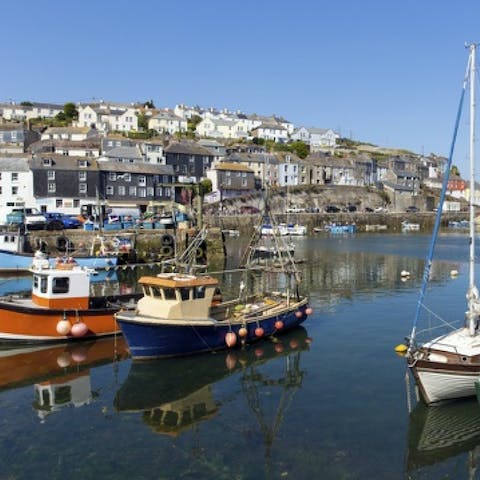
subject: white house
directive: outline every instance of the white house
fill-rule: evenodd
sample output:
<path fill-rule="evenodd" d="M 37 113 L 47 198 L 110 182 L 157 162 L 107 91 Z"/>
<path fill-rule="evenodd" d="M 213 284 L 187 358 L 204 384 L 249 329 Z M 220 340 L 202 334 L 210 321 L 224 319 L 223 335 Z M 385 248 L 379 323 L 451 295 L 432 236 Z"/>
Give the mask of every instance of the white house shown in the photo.
<path fill-rule="evenodd" d="M 89 127 L 49 127 L 43 132 L 41 136 L 41 140 L 60 140 L 81 141 L 85 140 L 90 137 L 96 136 L 98 133 L 96 130 Z"/>
<path fill-rule="evenodd" d="M 255 128 L 251 132 L 252 136 L 263 139 L 268 140 L 272 140 L 278 143 L 283 143 L 287 142 L 289 137 L 287 129 L 283 126 L 279 124 L 269 123 L 270 124 L 264 123 L 259 126 Z"/>
<path fill-rule="evenodd" d="M 196 130 L 197 135 L 204 137 L 221 138 L 235 139 L 240 138 L 245 138 L 248 132 L 244 130 L 244 123 L 236 120 L 223 119 L 208 117 L 203 120 L 197 125 Z"/>
<path fill-rule="evenodd" d="M 97 130 L 104 132 L 115 131 L 124 132 L 128 132 L 132 130 L 138 130 L 138 119 L 137 114 L 139 110 L 138 108 L 123 106 L 112 106 L 103 103 L 94 105 L 82 105 L 78 107 L 78 117 L 77 126 L 82 127 L 90 127 L 94 126 Z"/>
<path fill-rule="evenodd" d="M 37 206 L 36 200 L 33 194 L 33 174 L 29 166 L 29 160 L 32 156 L 28 154 L 21 154 L 17 155 L 0 155 L 0 222 L 5 223 L 7 214 L 11 212 L 12 207 L 20 207 L 24 206 L 29 208 Z"/>
<path fill-rule="evenodd" d="M 187 132 L 187 121 L 186 119 L 176 115 L 173 111 L 166 109 L 161 111 L 151 118 L 148 122 L 148 129 L 155 130 L 161 133 L 165 133 L 174 134 L 178 132 Z"/>
<path fill-rule="evenodd" d="M 291 139 L 297 141 L 302 141 L 310 145 L 311 151 L 317 151 L 323 148 L 335 148 L 337 140 L 341 136 L 330 129 L 313 128 L 303 127 L 303 126 L 293 131 L 295 132 L 291 135 Z"/>
<path fill-rule="evenodd" d="M 6 103 L 0 104 L 0 116 L 7 120 L 20 120 L 22 121 L 40 117 L 45 118 L 53 118 L 59 113 L 63 111 L 63 105 L 45 103 L 31 102 L 27 105 L 22 105 L 15 102 Z"/>

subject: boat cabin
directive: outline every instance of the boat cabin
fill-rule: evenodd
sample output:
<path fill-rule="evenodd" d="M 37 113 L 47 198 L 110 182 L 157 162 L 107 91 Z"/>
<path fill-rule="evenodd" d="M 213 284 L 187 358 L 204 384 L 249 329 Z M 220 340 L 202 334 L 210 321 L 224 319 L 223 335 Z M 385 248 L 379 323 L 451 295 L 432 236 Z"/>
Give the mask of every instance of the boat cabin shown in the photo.
<path fill-rule="evenodd" d="M 199 276 L 170 273 L 164 273 L 156 276 L 141 277 L 139 282 L 142 286 L 144 296 L 139 300 L 137 305 L 139 313 L 148 316 L 166 319 L 195 319 L 208 318 L 210 309 L 216 288 L 218 284 L 218 280 L 210 276 Z"/>
<path fill-rule="evenodd" d="M 33 267 L 32 299 L 33 303 L 46 308 L 77 309 L 88 309 L 89 305 L 90 281 L 90 277 L 89 272 L 75 264 L 76 263 L 57 263 L 54 268 L 49 268 L 41 265 Z"/>

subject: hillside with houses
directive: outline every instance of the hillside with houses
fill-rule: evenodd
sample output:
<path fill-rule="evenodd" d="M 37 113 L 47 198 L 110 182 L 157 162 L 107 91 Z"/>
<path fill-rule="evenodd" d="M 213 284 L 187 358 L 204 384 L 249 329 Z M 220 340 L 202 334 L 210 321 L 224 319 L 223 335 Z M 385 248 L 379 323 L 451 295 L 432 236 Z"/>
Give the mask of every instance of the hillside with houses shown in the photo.
<path fill-rule="evenodd" d="M 301 208 L 313 211 L 322 210 L 327 202 L 335 202 L 337 193 L 345 196 L 346 191 L 355 192 L 357 204 L 380 203 L 391 211 L 402 211 L 412 204 L 423 210 L 433 210 L 447 160 L 434 154 L 426 156 L 402 150 L 388 149 L 344 138 L 332 129 L 297 125 L 278 115 L 265 116 L 234 111 L 178 105 L 173 108 L 156 108 L 152 102 L 126 104 L 101 101 L 61 105 L 30 102 L 0 104 L 0 221 L 15 206 L 35 207 L 40 210 L 77 214 L 101 203 L 107 208 L 135 208 L 142 213 L 150 202 L 175 202 L 193 205 L 195 196 L 201 196 L 206 207 L 211 209 L 230 200 L 256 198 L 266 189 L 284 199 L 275 201 L 276 209 Z M 468 196 L 468 185 L 459 176 L 451 176 L 448 195 L 461 201 Z"/>

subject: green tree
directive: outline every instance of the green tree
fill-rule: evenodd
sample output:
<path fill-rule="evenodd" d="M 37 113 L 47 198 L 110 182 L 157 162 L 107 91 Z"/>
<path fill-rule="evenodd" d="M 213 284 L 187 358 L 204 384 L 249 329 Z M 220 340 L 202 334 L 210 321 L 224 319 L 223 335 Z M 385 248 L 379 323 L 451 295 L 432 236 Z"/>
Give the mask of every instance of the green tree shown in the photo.
<path fill-rule="evenodd" d="M 452 165 L 450 172 L 451 175 L 455 175 L 461 177 L 460 172 L 457 166 L 456 165 Z"/>
<path fill-rule="evenodd" d="M 67 120 L 74 120 L 78 119 L 78 112 L 76 106 L 73 102 L 69 102 L 64 105 L 63 109 L 63 113 L 64 113 Z"/>
<path fill-rule="evenodd" d="M 193 115 L 187 122 L 187 129 L 189 133 L 191 133 L 195 134 L 196 128 L 199 123 L 204 119 L 198 115 Z"/>
<path fill-rule="evenodd" d="M 309 146 L 303 142 L 301 141 L 296 141 L 289 144 L 290 151 L 295 154 L 299 157 L 303 159 L 307 157 L 310 152 Z"/>
<path fill-rule="evenodd" d="M 147 108 L 153 109 L 156 108 L 154 104 L 153 100 L 149 100 L 149 101 L 144 102 L 143 106 Z"/>
<path fill-rule="evenodd" d="M 139 130 L 144 130 L 144 131 L 148 130 L 148 121 L 147 117 L 143 113 L 139 113 L 137 116 L 138 120 L 138 126 Z"/>
<path fill-rule="evenodd" d="M 33 106 L 33 103 L 30 101 L 23 101 L 19 104 L 22 106 Z"/>

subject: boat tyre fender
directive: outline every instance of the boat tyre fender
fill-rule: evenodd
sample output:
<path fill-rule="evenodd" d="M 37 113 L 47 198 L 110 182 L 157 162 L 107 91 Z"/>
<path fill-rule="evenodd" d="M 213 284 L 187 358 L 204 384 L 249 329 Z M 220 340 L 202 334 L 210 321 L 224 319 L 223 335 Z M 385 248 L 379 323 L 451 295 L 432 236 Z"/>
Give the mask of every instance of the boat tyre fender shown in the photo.
<path fill-rule="evenodd" d="M 174 253 L 174 251 L 173 246 L 163 246 L 160 252 L 161 256 L 168 257 L 172 257 Z"/>
<path fill-rule="evenodd" d="M 173 246 L 174 242 L 174 241 L 173 237 L 169 234 L 164 234 L 162 237 L 161 242 L 163 246 Z"/>
<path fill-rule="evenodd" d="M 59 236 L 56 240 L 56 247 L 59 251 L 64 252 L 68 249 L 66 248 L 72 249 L 73 247 L 72 243 L 70 241 L 67 237 L 63 236 Z"/>
<path fill-rule="evenodd" d="M 197 247 L 196 252 L 196 258 L 199 259 L 205 259 L 205 250 L 201 247 Z"/>

